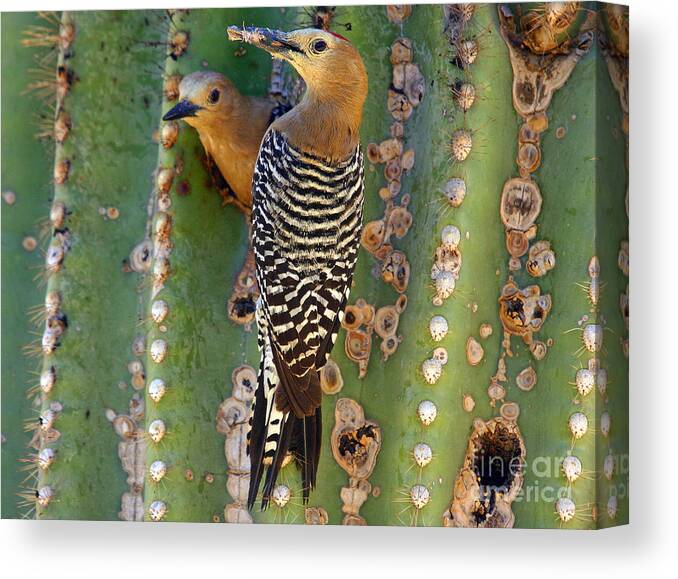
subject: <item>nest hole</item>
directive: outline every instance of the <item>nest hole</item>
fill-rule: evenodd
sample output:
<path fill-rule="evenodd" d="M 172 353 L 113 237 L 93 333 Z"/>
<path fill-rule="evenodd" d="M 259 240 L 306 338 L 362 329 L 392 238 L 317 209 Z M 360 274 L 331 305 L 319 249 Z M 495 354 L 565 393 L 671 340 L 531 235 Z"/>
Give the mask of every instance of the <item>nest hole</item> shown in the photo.
<path fill-rule="evenodd" d="M 524 309 L 524 301 L 518 298 L 515 298 L 508 301 L 507 306 L 507 315 L 513 319 L 519 319 L 524 325 L 526 321 L 526 317 Z"/>
<path fill-rule="evenodd" d="M 254 314 L 256 310 L 256 305 L 253 296 L 249 295 L 245 297 L 239 297 L 235 299 L 231 307 L 231 314 L 233 318 L 240 319 L 246 318 Z"/>
<path fill-rule="evenodd" d="M 497 425 L 493 432 L 489 430 L 481 435 L 474 454 L 473 469 L 479 481 L 481 488 L 487 488 L 494 491 L 505 492 L 509 489 L 515 477 L 519 473 L 522 466 L 521 445 L 518 436 L 502 425 Z"/>
<path fill-rule="evenodd" d="M 367 456 L 367 450 L 370 440 L 374 440 L 376 436 L 374 425 L 366 425 L 357 429 L 341 434 L 339 438 L 339 451 L 341 455 L 345 457 L 349 456 L 355 461 L 359 461 Z"/>

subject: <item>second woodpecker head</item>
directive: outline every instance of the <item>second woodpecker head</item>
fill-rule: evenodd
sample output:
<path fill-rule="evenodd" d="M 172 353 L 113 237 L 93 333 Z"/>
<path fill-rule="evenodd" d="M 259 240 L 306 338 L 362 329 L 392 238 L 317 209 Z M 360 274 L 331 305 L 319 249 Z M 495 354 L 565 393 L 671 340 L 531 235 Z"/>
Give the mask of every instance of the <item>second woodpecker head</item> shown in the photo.
<path fill-rule="evenodd" d="M 182 119 L 192 126 L 197 127 L 208 124 L 213 120 L 228 118 L 233 110 L 239 94 L 232 82 L 220 73 L 205 71 L 200 71 L 188 75 L 183 78 L 179 87 L 179 102 L 163 116 L 163 121 L 168 121 Z"/>
<path fill-rule="evenodd" d="M 331 97 L 355 100 L 357 106 L 361 109 L 367 94 L 367 74 L 362 60 L 356 48 L 345 38 L 337 34 L 313 28 L 303 29 L 287 32 L 265 28 L 246 27 L 242 28 L 232 26 L 228 28 L 228 39 L 238 40 L 252 44 L 269 52 L 273 57 L 289 62 L 304 80 L 308 88 L 316 97 L 321 98 L 326 94 Z"/>

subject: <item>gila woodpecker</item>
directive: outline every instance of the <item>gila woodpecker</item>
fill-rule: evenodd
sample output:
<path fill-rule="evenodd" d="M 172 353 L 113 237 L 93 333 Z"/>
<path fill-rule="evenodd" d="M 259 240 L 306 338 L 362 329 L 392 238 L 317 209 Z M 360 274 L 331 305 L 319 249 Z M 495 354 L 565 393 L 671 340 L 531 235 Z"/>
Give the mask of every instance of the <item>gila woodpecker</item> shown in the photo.
<path fill-rule="evenodd" d="M 289 451 L 301 468 L 304 501 L 315 484 L 322 436 L 319 370 L 324 366 L 336 340 L 350 288 L 358 252 L 362 221 L 364 177 L 359 135 L 363 107 L 367 92 L 367 75 L 360 54 L 343 36 L 310 28 L 287 33 L 271 29 L 229 27 L 229 38 L 248 42 L 291 64 L 306 82 L 306 92 L 298 105 L 271 124 L 262 142 L 255 167 L 253 182 L 253 240 L 257 278 L 261 293 L 257 306 L 258 342 L 261 355 L 259 377 L 249 435 L 251 470 L 248 507 L 254 506 L 265 465 L 267 466 L 261 508 L 266 508 L 279 471 Z"/>
<path fill-rule="evenodd" d="M 252 178 L 261 140 L 270 123 L 289 109 L 287 105 L 278 103 L 271 99 L 242 95 L 231 81 L 219 72 L 201 71 L 184 76 L 179 86 L 179 102 L 164 115 L 163 120 L 170 121 L 181 119 L 196 129 L 207 155 L 207 165 L 215 184 L 226 201 L 233 203 L 245 214 L 249 230 L 252 204 Z M 258 292 L 253 283 L 242 296 L 236 289 L 229 302 L 229 316 L 234 322 L 247 324 L 252 317 Z M 254 279 L 254 261 L 250 247 L 245 263 L 235 280 Z"/>

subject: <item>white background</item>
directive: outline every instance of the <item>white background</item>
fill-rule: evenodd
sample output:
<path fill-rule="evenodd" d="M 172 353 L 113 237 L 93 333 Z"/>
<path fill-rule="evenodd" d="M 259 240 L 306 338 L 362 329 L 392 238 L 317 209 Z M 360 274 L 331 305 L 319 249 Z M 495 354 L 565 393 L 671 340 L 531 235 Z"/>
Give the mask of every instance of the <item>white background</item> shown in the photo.
<path fill-rule="evenodd" d="M 195 525 L 183 524 L 144 525 L 111 523 L 0 521 L 0 567 L 5 577 L 92 577 L 96 579 L 200 577 L 324 577 L 347 576 L 376 578 L 392 574 L 427 577 L 543 577 L 586 577 L 614 573 L 653 576 L 675 575 L 678 565 L 678 474 L 676 466 L 678 462 L 678 364 L 676 300 L 677 229 L 678 109 L 678 2 L 670 0 L 631 0 L 631 136 L 632 341 L 631 370 L 631 526 L 595 532 L 513 530 L 509 531 L 339 527 Z M 299 4 L 295 2 L 176 0 L 105 1 L 61 0 L 2 0 L 2 10 L 204 7 Z"/>

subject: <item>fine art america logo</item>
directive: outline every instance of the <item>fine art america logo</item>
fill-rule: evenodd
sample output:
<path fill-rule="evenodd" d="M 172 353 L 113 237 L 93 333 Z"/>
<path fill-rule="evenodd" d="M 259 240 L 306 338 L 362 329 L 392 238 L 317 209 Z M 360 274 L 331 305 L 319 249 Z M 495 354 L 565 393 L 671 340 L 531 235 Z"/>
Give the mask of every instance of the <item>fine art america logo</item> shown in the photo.
<path fill-rule="evenodd" d="M 571 497 L 573 485 L 567 483 L 563 474 L 562 465 L 565 457 L 540 456 L 524 463 L 518 455 L 507 462 L 504 457 L 499 456 L 491 457 L 484 456 L 482 460 L 476 463 L 476 471 L 481 480 L 487 481 L 498 490 L 509 490 L 502 487 L 502 483 L 513 480 L 515 476 L 523 473 L 525 481 L 521 491 L 515 500 L 519 502 L 523 501 L 533 503 L 541 502 L 552 503 L 562 497 Z M 624 499 L 628 494 L 629 454 L 613 454 L 615 468 L 609 490 L 609 495 Z M 595 480 L 595 471 L 588 472 L 584 471 L 581 475 L 582 479 Z M 491 481 L 500 482 L 496 487 Z"/>

